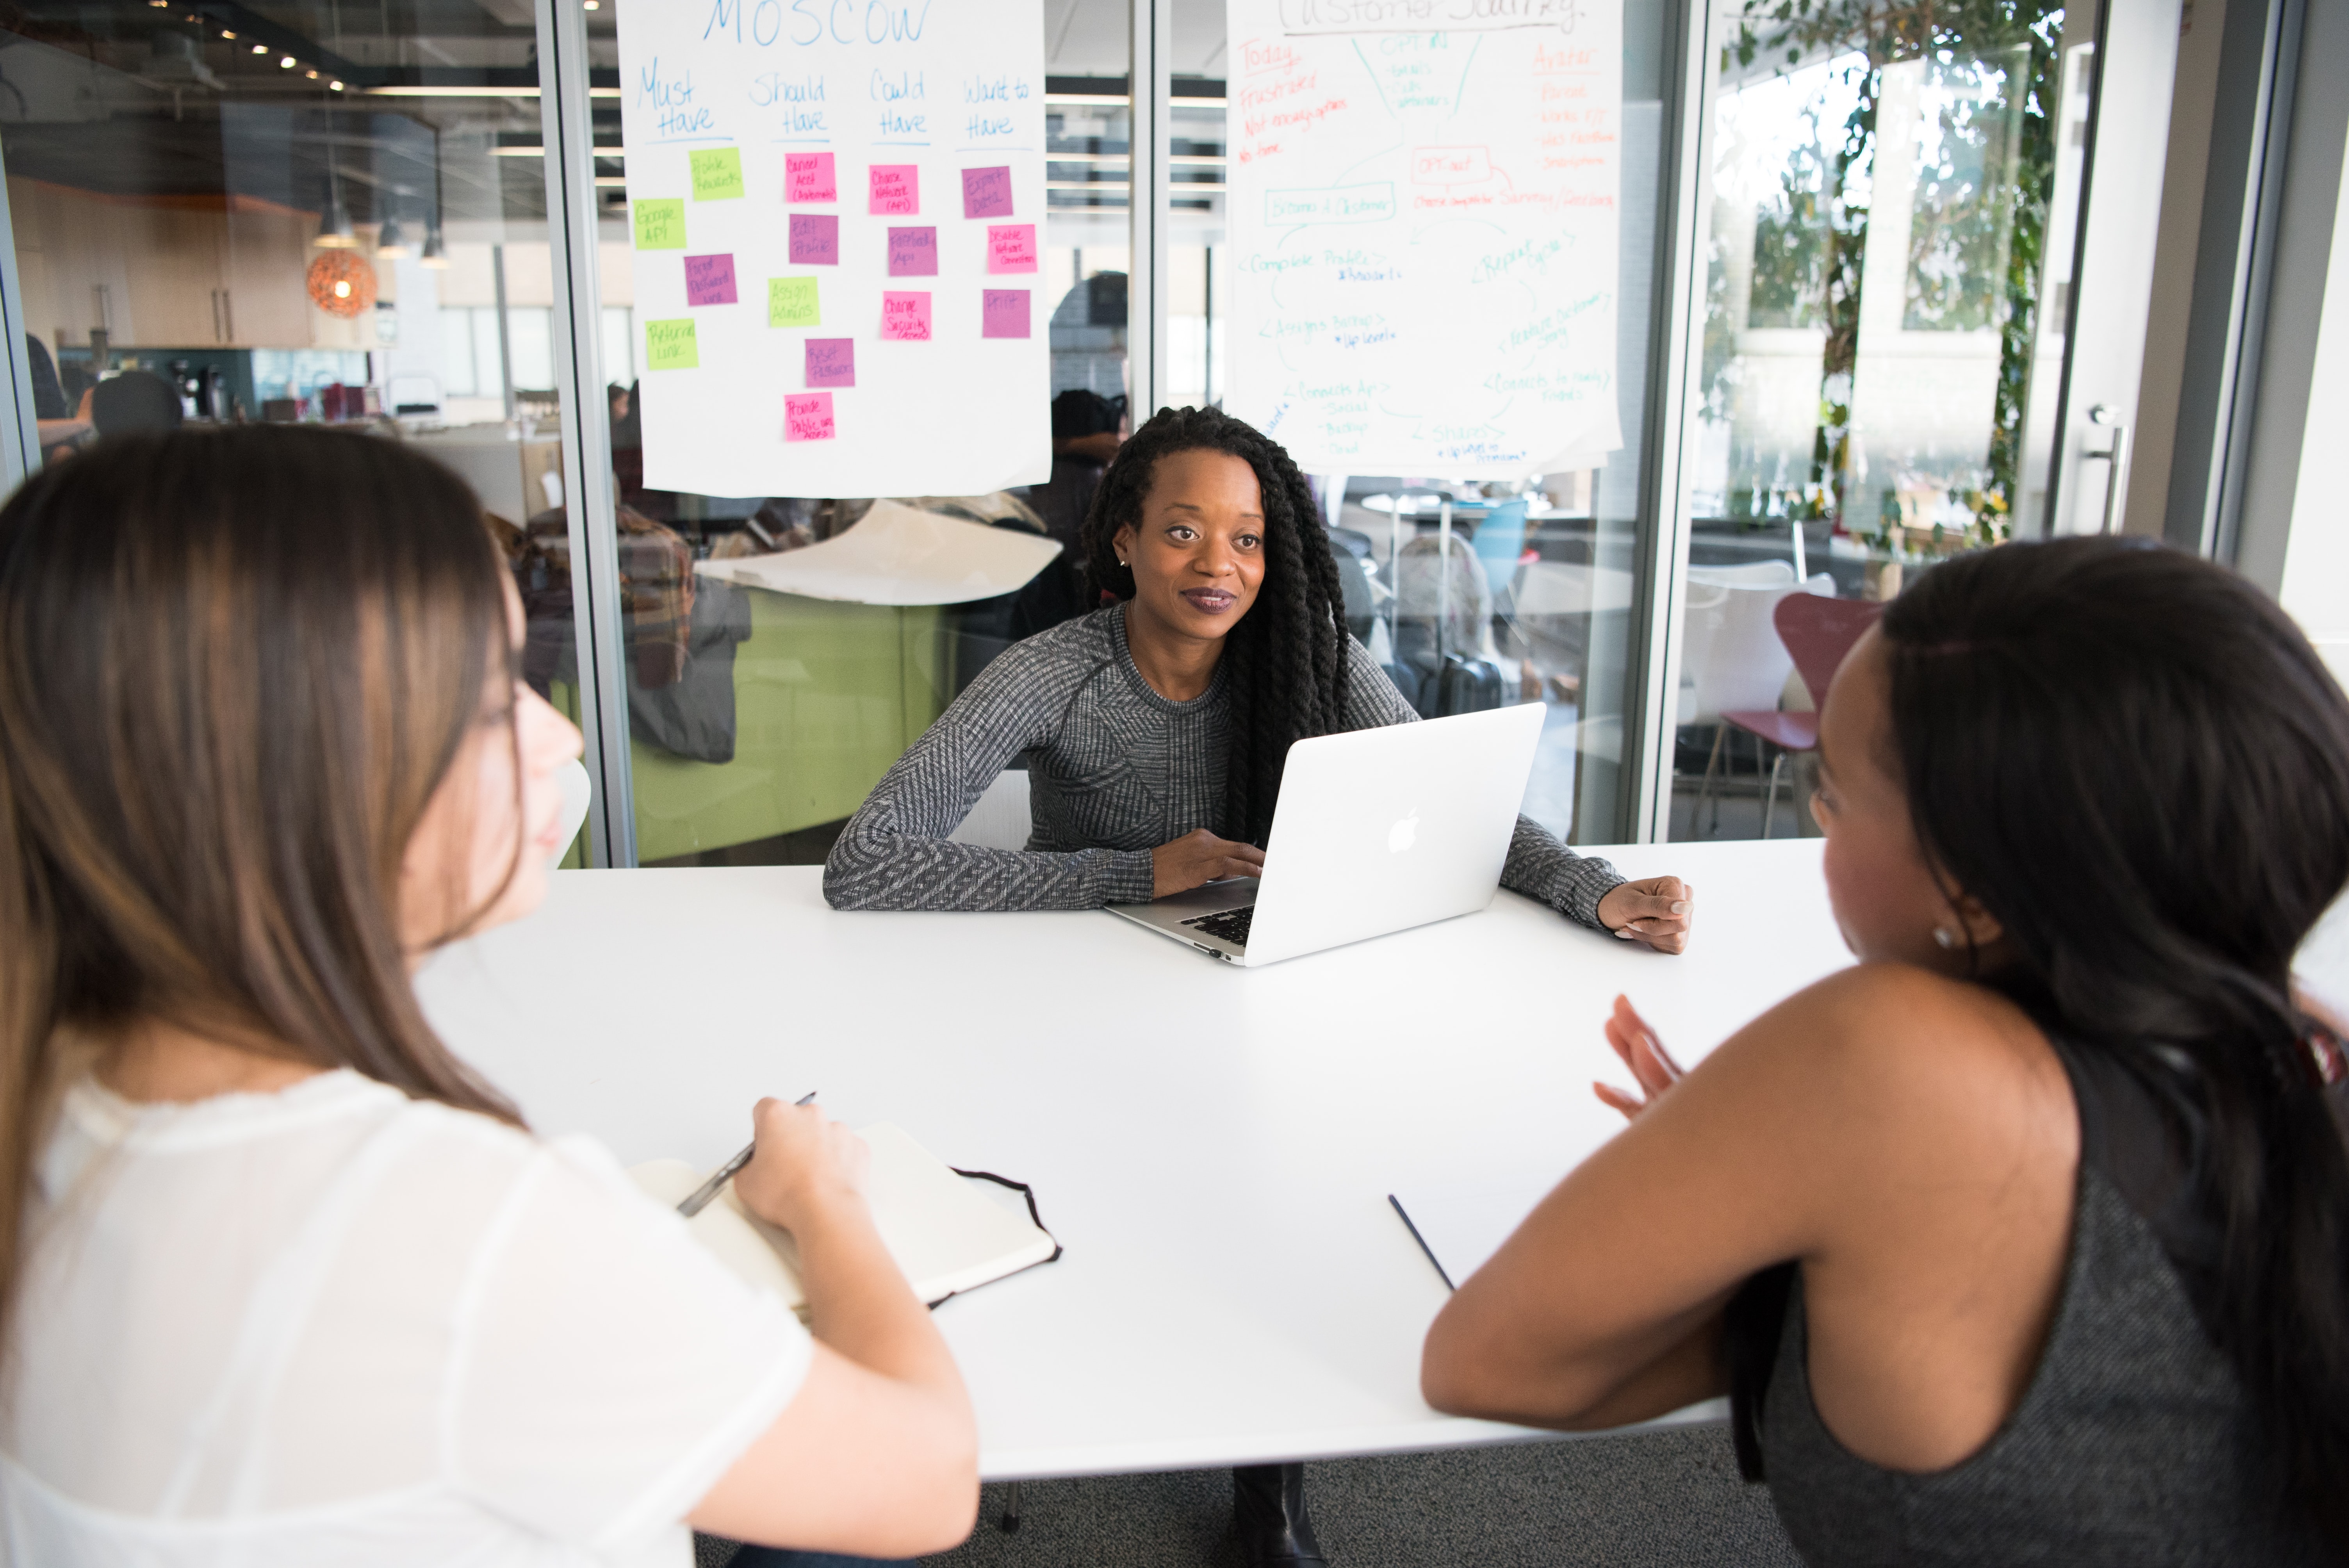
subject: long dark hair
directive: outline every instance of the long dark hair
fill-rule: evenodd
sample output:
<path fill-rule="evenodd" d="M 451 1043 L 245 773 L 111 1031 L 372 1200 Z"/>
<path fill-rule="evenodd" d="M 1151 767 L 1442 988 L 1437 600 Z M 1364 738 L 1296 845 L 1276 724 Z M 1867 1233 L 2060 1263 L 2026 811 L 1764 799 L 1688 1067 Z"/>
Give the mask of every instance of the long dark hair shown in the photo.
<path fill-rule="evenodd" d="M 1124 601 L 1135 593 L 1132 572 L 1118 562 L 1113 540 L 1122 528 L 1138 525 L 1155 465 L 1163 458 L 1192 449 L 1222 452 L 1249 463 L 1258 480 L 1265 522 L 1266 573 L 1252 609 L 1227 636 L 1220 663 L 1232 719 L 1223 836 L 1262 845 L 1268 834 L 1288 748 L 1295 741 L 1343 729 L 1348 638 L 1342 627 L 1342 593 L 1336 563 L 1309 485 L 1284 449 L 1248 425 L 1215 408 L 1162 408 L 1117 451 L 1094 496 L 1081 534 L 1088 600 L 1105 593 Z"/>
<path fill-rule="evenodd" d="M 2086 539 L 1985 551 L 1939 566 L 1889 606 L 1883 621 L 1894 743 L 1918 837 L 1937 870 L 2001 921 L 2015 958 L 1990 978 L 2073 1044 L 2190 1098 L 2209 1124 L 2203 1171 L 2225 1237 L 2211 1326 L 2272 1443 L 2284 1486 L 2336 1548 L 2349 1548 L 2349 1148 L 2340 1093 L 2324 1086 L 2288 975 L 2298 945 L 2349 880 L 2349 703 L 2302 634 L 2270 599 L 2229 572 L 2189 555 L 2136 542 Z"/>
<path fill-rule="evenodd" d="M 30 1171 L 69 1036 L 98 1040 L 138 1017 L 155 1017 L 259 1051 L 357 1071 L 413 1095 L 515 1120 L 513 1109 L 447 1051 L 426 1023 L 410 986 L 398 903 L 403 855 L 430 798 L 474 724 L 507 627 L 501 561 L 474 496 L 452 473 L 392 442 L 356 434 L 260 426 L 113 438 L 32 479 L 0 509 L 0 1313 L 13 1286 Z"/>

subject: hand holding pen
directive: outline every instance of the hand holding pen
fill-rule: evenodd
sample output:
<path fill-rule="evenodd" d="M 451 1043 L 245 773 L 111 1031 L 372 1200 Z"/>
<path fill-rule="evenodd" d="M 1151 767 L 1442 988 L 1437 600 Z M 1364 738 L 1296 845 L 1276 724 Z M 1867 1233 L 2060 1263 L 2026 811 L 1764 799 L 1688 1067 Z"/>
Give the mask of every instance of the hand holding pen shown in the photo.
<path fill-rule="evenodd" d="M 794 1106 L 775 1099 L 761 1099 L 753 1110 L 755 1137 L 746 1162 L 731 1180 L 742 1204 L 757 1217 L 796 1233 L 806 1217 L 826 1205 L 848 1202 L 862 1209 L 870 1154 L 863 1140 L 812 1103 L 812 1094 Z"/>

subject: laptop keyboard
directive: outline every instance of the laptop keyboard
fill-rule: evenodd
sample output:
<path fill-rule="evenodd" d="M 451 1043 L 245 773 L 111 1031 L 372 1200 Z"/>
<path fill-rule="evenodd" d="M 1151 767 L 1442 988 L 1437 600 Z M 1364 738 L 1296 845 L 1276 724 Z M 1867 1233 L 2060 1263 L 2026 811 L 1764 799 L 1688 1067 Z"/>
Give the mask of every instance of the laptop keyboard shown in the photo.
<path fill-rule="evenodd" d="M 1181 923 L 1187 927 L 1192 927 L 1239 947 L 1245 948 L 1249 933 L 1255 906 L 1251 905 L 1187 920 Z"/>

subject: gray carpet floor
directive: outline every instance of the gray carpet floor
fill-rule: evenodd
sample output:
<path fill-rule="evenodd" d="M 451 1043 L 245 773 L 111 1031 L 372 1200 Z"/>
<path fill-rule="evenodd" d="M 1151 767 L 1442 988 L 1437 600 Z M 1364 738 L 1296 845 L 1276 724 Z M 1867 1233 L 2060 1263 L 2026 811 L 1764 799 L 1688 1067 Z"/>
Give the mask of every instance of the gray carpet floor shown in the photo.
<path fill-rule="evenodd" d="M 1319 1463 L 1308 1470 L 1308 1503 L 1331 1568 L 1800 1568 L 1762 1489 L 1740 1481 L 1725 1427 L 1716 1425 L 1620 1437 Z M 1022 1490 L 1020 1527 L 1008 1534 L 998 1526 L 1008 1488 L 987 1486 L 978 1531 L 957 1551 L 925 1561 L 926 1568 L 1243 1568 L 1230 1528 L 1231 1486 L 1227 1470 L 1028 1483 Z M 704 1540 L 699 1568 L 720 1568 L 732 1548 Z"/>

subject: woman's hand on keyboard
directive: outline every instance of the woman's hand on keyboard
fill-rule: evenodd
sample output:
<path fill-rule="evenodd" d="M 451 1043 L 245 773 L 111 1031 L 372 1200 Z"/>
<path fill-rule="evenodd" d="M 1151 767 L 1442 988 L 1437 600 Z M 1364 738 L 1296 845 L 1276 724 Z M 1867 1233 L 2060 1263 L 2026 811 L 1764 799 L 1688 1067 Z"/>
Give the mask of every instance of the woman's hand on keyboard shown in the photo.
<path fill-rule="evenodd" d="M 1202 828 L 1152 851 L 1154 898 L 1186 891 L 1217 879 L 1261 875 L 1264 861 L 1264 851 L 1249 844 L 1224 840 Z"/>

